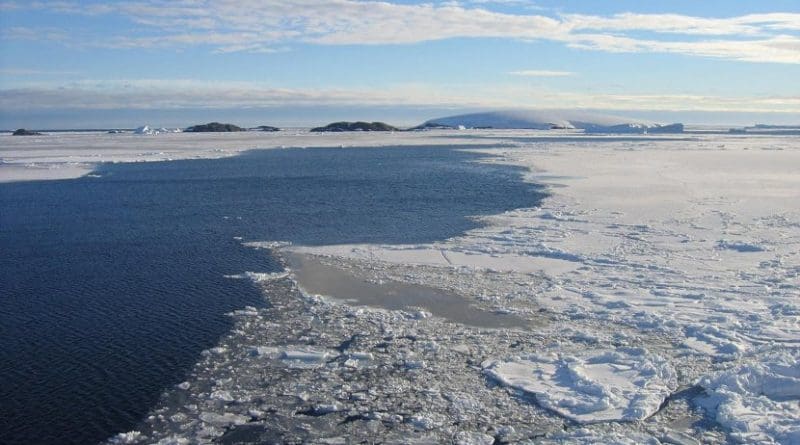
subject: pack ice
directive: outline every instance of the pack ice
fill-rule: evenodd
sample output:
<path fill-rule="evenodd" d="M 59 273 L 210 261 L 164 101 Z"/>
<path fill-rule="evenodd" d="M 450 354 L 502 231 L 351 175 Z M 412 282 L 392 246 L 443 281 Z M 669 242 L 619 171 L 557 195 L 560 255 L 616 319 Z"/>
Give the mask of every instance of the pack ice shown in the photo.
<path fill-rule="evenodd" d="M 231 314 L 236 325 L 217 347 L 209 349 L 183 383 L 169 390 L 138 428 L 111 441 L 118 443 L 216 443 L 278 442 L 345 443 L 353 438 L 385 443 L 490 443 L 631 443 L 800 444 L 800 376 L 800 142 L 792 136 L 703 134 L 611 137 L 517 131 L 483 130 L 381 134 L 242 134 L 220 135 L 162 134 L 150 138 L 131 135 L 71 135 L 9 139 L 1 148 L 0 180 L 42 178 L 76 163 L 89 168 L 93 163 L 229 156 L 253 147 L 447 144 L 484 151 L 496 156 L 483 160 L 522 167 L 526 179 L 547 186 L 551 195 L 539 207 L 480 217 L 483 226 L 451 239 L 423 245 L 282 246 L 269 239 L 252 247 L 301 251 L 358 271 L 377 283 L 388 280 L 440 288 L 463 297 L 473 308 L 494 314 L 511 314 L 531 322 L 528 328 L 488 329 L 456 323 L 442 315 L 424 316 L 412 310 L 369 309 L 301 294 L 291 281 L 291 275 L 240 271 L 229 278 L 254 280 L 270 303 L 267 309 L 246 308 Z"/>

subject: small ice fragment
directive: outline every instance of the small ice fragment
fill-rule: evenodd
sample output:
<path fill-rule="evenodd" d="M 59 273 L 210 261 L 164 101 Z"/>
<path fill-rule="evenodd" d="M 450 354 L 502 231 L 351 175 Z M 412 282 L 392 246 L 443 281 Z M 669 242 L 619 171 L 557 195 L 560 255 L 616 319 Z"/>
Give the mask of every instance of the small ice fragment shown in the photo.
<path fill-rule="evenodd" d="M 365 361 L 373 360 L 374 358 L 373 354 L 369 352 L 350 352 L 348 356 L 352 359 L 358 360 Z"/>
<path fill-rule="evenodd" d="M 483 433 L 477 432 L 466 432 L 462 431 L 457 434 L 454 442 L 458 445 L 491 445 L 496 442 L 494 437 Z"/>
<path fill-rule="evenodd" d="M 417 320 L 420 320 L 428 318 L 432 315 L 431 313 L 420 309 L 421 310 L 417 310 L 410 312 L 409 313 L 409 318 Z"/>
<path fill-rule="evenodd" d="M 128 431 L 130 432 L 120 433 L 110 439 L 109 443 L 113 445 L 133 444 L 140 441 L 144 438 L 140 431 Z"/>
<path fill-rule="evenodd" d="M 232 425 L 239 425 L 247 423 L 250 419 L 248 417 L 231 413 L 220 414 L 214 413 L 202 413 L 199 417 L 204 422 L 217 427 L 226 427 Z"/>
<path fill-rule="evenodd" d="M 410 418 L 409 422 L 415 429 L 420 430 L 429 430 L 437 427 L 438 423 L 433 419 L 429 417 L 422 415 L 417 415 Z"/>
<path fill-rule="evenodd" d="M 328 356 L 326 352 L 307 351 L 295 350 L 286 350 L 281 353 L 281 360 L 295 360 L 307 362 L 320 362 L 326 360 Z"/>
<path fill-rule="evenodd" d="M 405 368 L 410 370 L 417 369 L 423 369 L 427 366 L 425 361 L 421 360 L 405 360 L 404 362 L 404 366 Z"/>
<path fill-rule="evenodd" d="M 261 346 L 257 346 L 250 349 L 250 356 L 264 356 L 273 357 L 279 353 L 279 349 L 275 347 Z"/>
<path fill-rule="evenodd" d="M 314 413 L 317 415 L 323 415 L 333 413 L 339 411 L 340 409 L 338 405 L 334 403 L 330 404 L 319 404 L 314 407 Z"/>
<path fill-rule="evenodd" d="M 225 402 L 233 402 L 235 399 L 231 394 L 229 391 L 224 391 L 221 390 L 217 391 L 211 392 L 210 399 L 215 400 L 217 400 Z"/>

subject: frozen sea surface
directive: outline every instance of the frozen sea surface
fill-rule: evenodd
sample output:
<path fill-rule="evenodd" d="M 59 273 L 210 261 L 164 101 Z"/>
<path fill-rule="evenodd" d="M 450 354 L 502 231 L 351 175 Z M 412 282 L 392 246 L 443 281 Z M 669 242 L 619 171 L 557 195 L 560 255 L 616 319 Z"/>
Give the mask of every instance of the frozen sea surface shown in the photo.
<path fill-rule="evenodd" d="M 678 436 L 705 437 L 703 441 L 741 443 L 796 443 L 799 437 L 797 375 L 800 370 L 800 143 L 796 137 L 761 137 L 700 136 L 681 139 L 658 138 L 604 139 L 513 137 L 516 147 L 503 149 L 503 162 L 530 168 L 529 180 L 548 184 L 551 194 L 539 207 L 515 210 L 483 219 L 489 225 L 460 237 L 429 245 L 329 246 L 302 251 L 356 261 L 385 262 L 385 270 L 412 264 L 432 271 L 403 273 L 409 281 L 432 281 L 435 269 L 468 269 L 506 276 L 507 280 L 493 278 L 495 292 L 478 295 L 477 300 L 516 314 L 553 314 L 554 320 L 539 332 L 553 332 L 548 341 L 517 353 L 488 353 L 483 371 L 496 382 L 531 395 L 538 405 L 567 419 L 590 425 L 567 435 L 551 432 L 549 437 L 586 444 L 606 435 L 585 434 L 607 421 L 628 421 L 656 412 L 646 423 L 666 412 L 693 420 L 656 421 L 654 439 L 670 443 L 694 443 Z M 602 350 L 625 355 L 631 346 L 644 352 L 637 359 L 607 360 L 595 357 Z M 517 288 L 518 272 L 529 275 L 527 290 Z M 621 437 L 641 443 L 633 425 Z M 496 140 L 498 135 L 475 135 Z"/>
<path fill-rule="evenodd" d="M 458 151 L 451 147 L 418 146 L 370 149 L 327 148 L 252 151 L 234 157 L 163 162 L 99 164 L 91 174 L 80 179 L 0 183 L 0 334 L 0 383 L 0 443 L 91 443 L 130 429 L 146 415 L 164 389 L 183 380 L 204 349 L 211 348 L 233 325 L 225 313 L 247 306 L 260 307 L 266 303 L 254 283 L 270 280 L 282 268 L 268 252 L 246 248 L 243 241 L 269 239 L 312 245 L 357 242 L 417 243 L 445 239 L 480 225 L 469 217 L 535 205 L 542 196 L 537 188 L 521 181 L 522 169 L 477 163 L 486 155 Z M 209 413 L 205 420 L 222 422 Z"/>
<path fill-rule="evenodd" d="M 163 392 L 147 416 L 130 431 L 108 439 L 112 443 L 348 443 L 366 441 L 386 443 L 440 443 L 797 444 L 800 361 L 800 140 L 793 136 L 699 135 L 688 137 L 588 137 L 570 133 L 479 131 L 416 134 L 330 136 L 346 146 L 382 138 L 402 146 L 422 140 L 469 143 L 473 151 L 492 155 L 478 159 L 482 168 L 501 165 L 519 167 L 528 182 L 548 185 L 549 197 L 532 205 L 478 213 L 480 224 L 459 233 L 423 240 L 385 241 L 355 237 L 337 242 L 306 240 L 306 246 L 284 244 L 285 238 L 249 236 L 237 241 L 282 263 L 296 252 L 365 280 L 381 293 L 398 283 L 435 289 L 458 297 L 475 310 L 520 318 L 533 326 L 492 329 L 451 319 L 448 313 L 346 300 L 339 289 L 304 289 L 302 272 L 278 273 L 255 267 L 227 273 L 233 283 L 253 282 L 270 305 L 245 307 L 229 312 L 233 327 L 208 349 L 180 383 Z"/>

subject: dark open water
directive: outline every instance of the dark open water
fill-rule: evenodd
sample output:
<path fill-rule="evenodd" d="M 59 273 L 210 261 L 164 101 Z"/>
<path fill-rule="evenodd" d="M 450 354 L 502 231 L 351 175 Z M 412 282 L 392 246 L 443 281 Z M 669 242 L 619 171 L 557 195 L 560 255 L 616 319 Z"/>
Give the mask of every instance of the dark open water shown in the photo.
<path fill-rule="evenodd" d="M 280 266 L 264 252 L 245 248 L 235 238 L 290 241 L 297 244 L 370 243 L 419 243 L 445 239 L 477 226 L 468 217 L 536 205 L 543 196 L 536 187 L 522 182 L 520 169 L 474 163 L 483 156 L 447 148 L 409 147 L 365 149 L 297 149 L 254 151 L 228 159 L 102 165 L 97 172 L 100 178 L 0 184 L 0 443 L 94 443 L 135 426 L 166 387 L 178 383 L 197 360 L 201 351 L 212 346 L 232 325 L 224 313 L 243 306 L 267 304 L 248 281 L 224 279 L 223 275 L 252 271 L 276 271 Z"/>

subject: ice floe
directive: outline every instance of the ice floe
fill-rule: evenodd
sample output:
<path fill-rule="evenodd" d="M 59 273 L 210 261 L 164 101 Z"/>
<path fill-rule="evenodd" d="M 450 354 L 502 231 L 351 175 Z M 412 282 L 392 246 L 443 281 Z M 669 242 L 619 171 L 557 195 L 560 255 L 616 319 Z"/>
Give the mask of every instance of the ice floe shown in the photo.
<path fill-rule="evenodd" d="M 530 180 L 548 184 L 552 194 L 539 208 L 521 209 L 480 219 L 488 225 L 456 238 L 429 245 L 397 246 L 353 245 L 293 249 L 369 264 L 385 278 L 425 284 L 437 282 L 497 311 L 524 314 L 536 311 L 551 316 L 561 331 L 537 330 L 552 333 L 555 350 L 580 362 L 601 349 L 616 351 L 633 346 L 653 350 L 654 340 L 663 361 L 676 363 L 674 377 L 663 381 L 664 388 L 686 387 L 698 382 L 717 382 L 712 376 L 769 362 L 776 351 L 797 351 L 800 346 L 800 217 L 797 202 L 800 179 L 800 146 L 795 137 L 742 138 L 705 136 L 679 141 L 653 139 L 610 142 L 522 139 L 503 149 L 483 151 L 502 155 L 500 162 L 531 168 Z M 743 415 L 720 417 L 716 408 L 708 409 L 712 422 L 741 442 L 790 443 L 797 440 L 791 433 L 800 421 L 786 416 L 781 426 L 767 426 L 780 406 L 800 408 L 788 401 L 769 401 L 739 395 L 721 409 Z M 549 366 L 554 373 L 558 362 L 518 354 L 492 357 L 486 374 L 497 380 Z M 655 435 L 662 442 L 692 443 L 692 436 L 675 431 Z M 545 377 L 521 381 L 541 393 L 555 394 Z M 620 443 L 641 443 L 632 430 L 618 435 Z M 565 442 L 592 443 L 591 433 L 583 439 L 567 433 Z M 707 405 L 689 397 L 686 410 Z M 564 349 L 566 339 L 586 350 Z M 446 268 L 459 278 L 443 282 Z M 563 392 L 564 401 L 578 393 L 574 388 Z M 737 404 L 747 408 L 731 411 L 724 407 Z M 721 442 L 709 427 L 703 431 Z M 655 396 L 647 406 L 658 408 Z M 570 416 L 569 409 L 562 408 L 561 415 Z M 778 146 L 781 150 L 758 150 Z"/>
<path fill-rule="evenodd" d="M 577 422 L 586 423 L 605 421 L 619 421 L 642 420 L 656 412 L 664 401 L 677 387 L 676 373 L 667 361 L 642 349 L 621 348 L 613 351 L 597 351 L 575 354 L 557 353 L 516 357 L 508 360 L 489 360 L 483 363 L 484 372 L 501 383 L 533 394 L 540 405 Z"/>
<path fill-rule="evenodd" d="M 705 376 L 699 380 L 699 385 L 705 389 L 707 395 L 699 399 L 699 403 L 721 425 L 731 431 L 731 435 L 737 442 L 751 444 L 771 444 L 775 443 L 790 444 L 800 443 L 800 355 L 784 353 L 765 357 L 758 362 L 736 365 L 730 369 Z"/>

